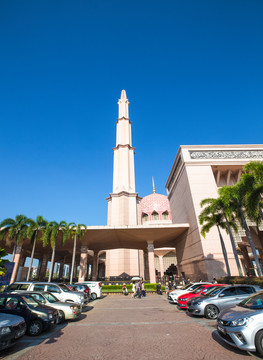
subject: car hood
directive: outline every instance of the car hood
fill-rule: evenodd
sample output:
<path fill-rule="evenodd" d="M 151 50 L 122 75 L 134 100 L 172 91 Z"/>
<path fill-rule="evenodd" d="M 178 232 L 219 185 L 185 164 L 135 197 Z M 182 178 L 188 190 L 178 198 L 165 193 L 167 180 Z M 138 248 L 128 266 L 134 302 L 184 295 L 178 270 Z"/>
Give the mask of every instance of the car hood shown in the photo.
<path fill-rule="evenodd" d="M 0 313 L 0 328 L 3 327 L 10 326 L 14 326 L 22 322 L 24 322 L 24 318 L 19 316 L 10 314 L 6 314 Z"/>
<path fill-rule="evenodd" d="M 225 321 L 230 321 L 258 314 L 263 314 L 263 309 L 251 309 L 243 308 L 239 306 L 233 306 L 233 307 L 226 309 L 220 312 L 219 317 L 221 319 Z"/>
<path fill-rule="evenodd" d="M 175 296 L 179 296 L 187 292 L 185 291 L 187 290 L 181 290 L 179 289 L 175 291 L 170 293 L 170 295 Z"/>

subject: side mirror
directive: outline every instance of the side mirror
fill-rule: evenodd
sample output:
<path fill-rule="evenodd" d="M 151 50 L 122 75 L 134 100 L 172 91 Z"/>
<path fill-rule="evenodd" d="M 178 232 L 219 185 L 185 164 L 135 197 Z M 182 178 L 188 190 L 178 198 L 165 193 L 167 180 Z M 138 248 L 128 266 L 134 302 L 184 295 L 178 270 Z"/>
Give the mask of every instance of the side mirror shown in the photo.
<path fill-rule="evenodd" d="M 222 293 L 222 294 L 219 295 L 220 298 L 225 296 L 226 295 Z"/>
<path fill-rule="evenodd" d="M 201 295 L 205 295 L 205 292 L 201 292 Z"/>

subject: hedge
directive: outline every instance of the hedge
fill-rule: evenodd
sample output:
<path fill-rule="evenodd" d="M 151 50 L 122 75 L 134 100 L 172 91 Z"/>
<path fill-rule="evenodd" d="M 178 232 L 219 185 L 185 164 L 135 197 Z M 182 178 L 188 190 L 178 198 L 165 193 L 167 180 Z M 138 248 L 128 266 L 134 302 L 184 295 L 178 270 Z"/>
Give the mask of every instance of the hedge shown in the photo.
<path fill-rule="evenodd" d="M 218 279 L 217 278 L 218 283 L 225 284 L 245 284 L 256 285 L 262 288 L 263 288 L 263 277 L 244 277 L 233 276 L 229 277 L 226 277 Z"/>
<path fill-rule="evenodd" d="M 122 286 L 124 285 L 102 285 L 102 291 L 109 292 L 122 292 Z M 156 291 L 156 288 L 157 284 L 155 283 L 148 283 L 144 284 L 145 291 Z M 126 287 L 129 292 L 133 291 L 132 290 L 132 284 L 127 284 Z M 162 286 L 162 290 L 165 290 L 165 288 L 166 287 Z"/>

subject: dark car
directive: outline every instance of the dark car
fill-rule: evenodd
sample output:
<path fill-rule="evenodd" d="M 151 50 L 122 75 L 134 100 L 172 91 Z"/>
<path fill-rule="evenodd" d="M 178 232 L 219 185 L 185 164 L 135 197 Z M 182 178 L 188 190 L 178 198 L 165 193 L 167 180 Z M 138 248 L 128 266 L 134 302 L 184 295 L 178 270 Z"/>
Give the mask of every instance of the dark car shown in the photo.
<path fill-rule="evenodd" d="M 57 323 L 58 319 L 58 311 L 48 306 L 42 305 L 31 296 L 29 295 L 10 294 L 6 293 L 2 293 L 0 296 L 0 314 L 6 314 L 17 315 L 23 317 L 26 323 L 27 327 L 27 333 L 32 336 L 36 336 L 53 325 Z"/>
<path fill-rule="evenodd" d="M 0 312 L 0 350 L 4 350 L 12 345 L 20 338 L 25 334 L 26 330 L 26 324 L 23 318 L 19 316 L 7 314 L 1 314 Z"/>

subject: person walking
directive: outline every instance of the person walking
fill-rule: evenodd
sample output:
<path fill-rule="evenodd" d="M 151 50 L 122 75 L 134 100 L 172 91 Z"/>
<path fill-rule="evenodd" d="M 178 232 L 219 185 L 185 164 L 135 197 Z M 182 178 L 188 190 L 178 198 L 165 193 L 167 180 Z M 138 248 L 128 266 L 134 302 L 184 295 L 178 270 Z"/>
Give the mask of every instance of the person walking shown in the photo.
<path fill-rule="evenodd" d="M 134 298 L 135 298 L 137 290 L 135 283 L 135 281 L 133 281 L 132 288 L 132 295 L 130 295 Z"/>
<path fill-rule="evenodd" d="M 142 280 L 141 285 L 141 293 L 142 297 L 146 297 L 146 293 L 144 285 L 144 283 Z"/>

